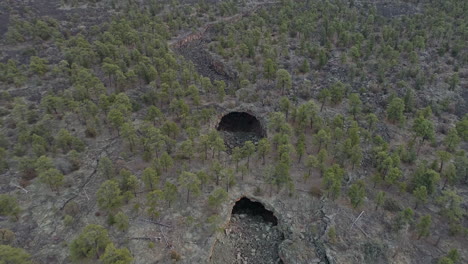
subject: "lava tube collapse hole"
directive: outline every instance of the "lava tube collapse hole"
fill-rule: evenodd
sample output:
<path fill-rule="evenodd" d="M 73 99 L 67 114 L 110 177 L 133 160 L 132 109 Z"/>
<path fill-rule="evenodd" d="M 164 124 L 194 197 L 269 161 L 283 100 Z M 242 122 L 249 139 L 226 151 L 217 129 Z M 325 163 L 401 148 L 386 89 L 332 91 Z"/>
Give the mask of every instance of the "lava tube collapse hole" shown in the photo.
<path fill-rule="evenodd" d="M 233 215 L 238 214 L 245 214 L 253 216 L 261 216 L 263 220 L 264 221 L 270 223 L 274 226 L 278 225 L 278 220 L 274 214 L 270 211 L 265 208 L 264 205 L 259 202 L 253 201 L 245 197 L 244 197 L 240 199 L 240 200 L 236 202 L 233 208 L 232 213 Z"/>
<path fill-rule="evenodd" d="M 222 133 L 226 144 L 229 149 L 236 147 L 242 147 L 246 141 L 252 141 L 256 145 L 258 141 L 262 138 L 266 137 L 266 133 L 261 123 L 255 116 L 245 112 L 230 112 L 222 117 L 216 129 Z"/>
<path fill-rule="evenodd" d="M 243 197 L 236 202 L 233 208 L 229 224 L 218 238 L 218 242 L 215 245 L 210 260 L 210 264 L 243 263 L 267 264 L 276 263 L 283 263 L 279 256 L 279 246 L 284 240 L 284 236 L 278 224 L 278 220 L 272 211 L 267 210 L 263 204 L 245 197 Z"/>

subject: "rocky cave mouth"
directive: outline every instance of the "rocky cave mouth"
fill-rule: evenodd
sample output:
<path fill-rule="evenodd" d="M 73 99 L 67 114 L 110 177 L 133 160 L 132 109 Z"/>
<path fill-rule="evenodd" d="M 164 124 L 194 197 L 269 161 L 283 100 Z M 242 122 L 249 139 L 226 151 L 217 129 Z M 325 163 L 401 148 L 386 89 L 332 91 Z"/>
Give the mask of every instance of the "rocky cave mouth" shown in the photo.
<path fill-rule="evenodd" d="M 270 211 L 265 208 L 264 205 L 259 202 L 253 201 L 245 197 L 242 198 L 236 202 L 233 208 L 232 213 L 233 215 L 238 214 L 244 214 L 254 216 L 261 216 L 264 222 L 270 223 L 274 226 L 278 225 L 278 220 L 274 214 Z"/>
<path fill-rule="evenodd" d="M 223 133 L 224 139 L 226 144 L 229 149 L 236 147 L 242 147 L 246 141 L 251 141 L 255 144 L 262 138 L 266 136 L 266 133 L 259 120 L 255 116 L 245 112 L 230 112 L 222 117 L 220 122 L 217 127 L 217 130 Z"/>
<path fill-rule="evenodd" d="M 229 225 L 226 228 L 224 233 L 219 237 L 217 242 L 214 247 L 210 262 L 212 264 L 239 263 L 254 263 L 258 264 L 283 263 L 279 255 L 279 246 L 284 239 L 284 236 L 278 225 L 278 220 L 272 211 L 267 210 L 263 204 L 245 197 L 241 197 L 234 205 Z"/>

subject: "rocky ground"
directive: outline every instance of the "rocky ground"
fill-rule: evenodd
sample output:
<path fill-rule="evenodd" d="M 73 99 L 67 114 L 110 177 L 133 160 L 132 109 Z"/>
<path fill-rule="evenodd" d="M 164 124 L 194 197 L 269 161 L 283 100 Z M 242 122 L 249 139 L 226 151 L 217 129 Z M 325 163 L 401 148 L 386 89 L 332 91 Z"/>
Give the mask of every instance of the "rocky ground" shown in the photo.
<path fill-rule="evenodd" d="M 278 228 L 271 223 L 265 222 L 261 216 L 246 214 L 234 214 L 231 219 L 229 226 L 225 229 L 225 233 L 220 237 L 215 246 L 213 255 L 210 264 L 220 264 L 224 263 L 241 264 L 253 263 L 258 264 L 283 263 L 279 257 L 278 252 L 278 247 L 284 238 L 282 233 Z"/>
<path fill-rule="evenodd" d="M 256 145 L 261 138 L 255 133 L 253 132 L 239 132 L 221 131 L 222 134 L 225 142 L 228 149 L 231 150 L 235 147 L 242 147 L 246 141 L 251 141 Z"/>
<path fill-rule="evenodd" d="M 223 65 L 220 61 L 216 61 L 209 52 L 207 52 L 202 42 L 200 41 L 196 41 L 189 44 L 174 50 L 176 53 L 182 55 L 186 59 L 191 61 L 194 65 L 198 73 L 206 77 L 208 77 L 213 81 L 218 80 L 222 80 L 229 84 L 230 81 L 232 81 L 232 77 L 226 72 L 222 69 Z M 221 65 L 219 69 L 217 66 L 217 63 Z"/>

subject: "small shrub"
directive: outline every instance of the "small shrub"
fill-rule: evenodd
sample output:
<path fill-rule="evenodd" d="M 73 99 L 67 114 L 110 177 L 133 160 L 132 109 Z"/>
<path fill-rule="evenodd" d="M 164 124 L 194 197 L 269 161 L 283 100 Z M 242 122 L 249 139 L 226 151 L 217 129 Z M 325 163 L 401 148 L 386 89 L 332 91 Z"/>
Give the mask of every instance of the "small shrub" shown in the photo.
<path fill-rule="evenodd" d="M 0 228 L 0 244 L 6 244 L 6 245 L 10 244 L 14 241 L 15 237 L 15 233 L 8 229 Z"/>
<path fill-rule="evenodd" d="M 365 263 L 386 263 L 387 261 L 385 254 L 385 249 L 382 245 L 370 242 L 366 242 L 362 247 L 362 251 L 364 252 Z"/>
<path fill-rule="evenodd" d="M 315 186 L 312 186 L 310 190 L 310 194 L 315 197 L 319 198 L 322 197 L 323 193 L 321 189 Z"/>
<path fill-rule="evenodd" d="M 85 136 L 89 138 L 95 138 L 97 136 L 97 132 L 95 128 L 93 127 L 88 126 L 85 131 Z"/>
<path fill-rule="evenodd" d="M 72 226 L 72 225 L 74 221 L 74 217 L 73 217 L 70 215 L 65 215 L 64 219 L 63 222 L 64 220 L 64 225 L 68 227 Z"/>
<path fill-rule="evenodd" d="M 173 250 L 171 250 L 170 255 L 171 259 L 177 262 L 178 261 L 180 261 L 182 257 L 181 256 L 177 251 Z"/>
<path fill-rule="evenodd" d="M 387 198 L 389 199 L 386 199 L 384 204 L 383 207 L 386 210 L 392 212 L 397 212 L 402 210 L 402 208 L 398 201 L 395 200 L 391 198 Z"/>
<path fill-rule="evenodd" d="M 143 156 L 142 154 L 142 159 L 146 162 L 148 162 L 152 160 L 153 156 L 152 152 L 150 151 L 144 151 Z"/>
<path fill-rule="evenodd" d="M 65 205 L 64 209 L 63 209 L 65 214 L 73 217 L 77 215 L 80 211 L 80 207 L 79 206 L 75 201 L 71 201 Z"/>

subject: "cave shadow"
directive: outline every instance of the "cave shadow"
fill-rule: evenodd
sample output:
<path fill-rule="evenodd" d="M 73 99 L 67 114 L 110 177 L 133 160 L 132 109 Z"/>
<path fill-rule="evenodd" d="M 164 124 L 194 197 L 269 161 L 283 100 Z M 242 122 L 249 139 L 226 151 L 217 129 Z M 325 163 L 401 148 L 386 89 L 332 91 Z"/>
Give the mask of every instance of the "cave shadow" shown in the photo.
<path fill-rule="evenodd" d="M 254 116 L 248 113 L 244 112 L 230 112 L 222 117 L 221 121 L 218 125 L 217 130 L 221 131 L 238 132 L 243 132 L 254 133 L 256 136 L 261 138 L 267 136 L 259 120 Z"/>
<path fill-rule="evenodd" d="M 256 145 L 258 141 L 262 138 L 266 137 L 266 132 L 261 123 L 256 117 L 248 113 L 244 112 L 230 112 L 222 117 L 216 129 L 222 133 L 225 143 L 227 147 L 227 152 L 230 153 L 233 148 L 238 147 L 242 147 L 247 141 L 251 141 Z"/>
<path fill-rule="evenodd" d="M 274 227 L 278 224 L 278 220 L 276 216 L 271 211 L 267 210 L 263 204 L 259 202 L 253 201 L 245 197 L 244 197 L 235 203 L 235 204 L 232 210 L 232 214 L 246 214 L 256 216 L 261 216 L 265 222 L 271 223 Z"/>

